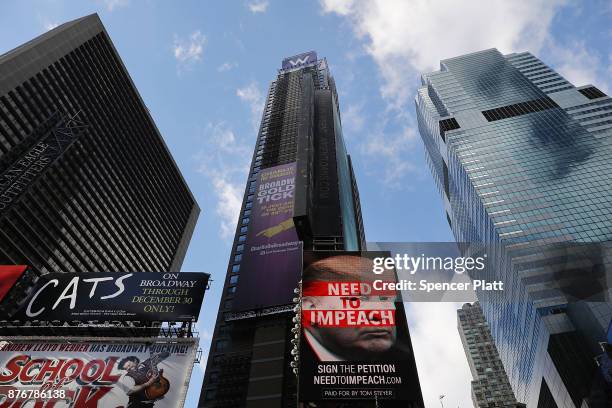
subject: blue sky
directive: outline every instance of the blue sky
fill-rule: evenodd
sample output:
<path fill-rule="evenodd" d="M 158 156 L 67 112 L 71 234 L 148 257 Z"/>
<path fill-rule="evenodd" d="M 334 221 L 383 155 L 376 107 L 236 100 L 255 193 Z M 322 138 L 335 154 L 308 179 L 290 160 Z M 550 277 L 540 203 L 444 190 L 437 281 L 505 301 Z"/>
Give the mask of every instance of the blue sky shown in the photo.
<path fill-rule="evenodd" d="M 243 0 L 166 2 L 125 0 L 87 1 L 3 1 L 0 6 L 0 54 L 59 24 L 97 11 L 203 211 L 182 270 L 211 272 L 214 282 L 207 294 L 200 318 L 201 346 L 207 353 L 246 175 L 265 95 L 283 57 L 313 49 L 328 59 L 338 87 L 347 147 L 352 156 L 361 195 L 364 222 L 368 241 L 448 241 L 453 239 L 427 167 L 415 123 L 413 96 L 419 83 L 419 73 L 436 69 L 441 59 L 495 46 L 503 52 L 530 50 L 577 85 L 594 84 L 607 91 L 612 90 L 612 1 L 560 1 L 556 0 L 474 1 L 325 0 L 319 1 Z M 455 304 L 417 304 L 409 307 L 411 329 L 427 406 L 438 406 L 438 395 L 445 394 L 445 406 L 470 407 L 469 373 L 456 330 Z M 195 367 L 186 407 L 196 405 L 203 367 Z"/>

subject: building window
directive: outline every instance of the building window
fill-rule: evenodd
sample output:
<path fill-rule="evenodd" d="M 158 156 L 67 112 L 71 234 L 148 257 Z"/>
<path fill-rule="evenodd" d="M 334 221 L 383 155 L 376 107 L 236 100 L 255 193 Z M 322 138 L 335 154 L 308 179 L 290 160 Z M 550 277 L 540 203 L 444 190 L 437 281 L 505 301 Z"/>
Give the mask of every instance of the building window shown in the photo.
<path fill-rule="evenodd" d="M 482 111 L 483 116 L 490 122 L 540 111 L 558 107 L 558 106 L 553 100 L 548 97 L 538 99 L 497 108 L 484 111 Z"/>
<path fill-rule="evenodd" d="M 245 242 L 246 240 L 246 235 L 240 235 L 238 238 L 238 242 Z"/>
<path fill-rule="evenodd" d="M 230 277 L 230 282 L 229 280 L 230 285 L 234 285 L 238 282 L 239 276 L 237 275 L 235 275 Z"/>
<path fill-rule="evenodd" d="M 237 245 L 236 250 L 238 252 L 243 252 L 244 248 L 244 244 L 239 244 L 241 245 Z"/>
<path fill-rule="evenodd" d="M 249 209 L 245 210 L 243 215 L 246 216 L 247 216 L 251 215 L 251 211 L 252 210 Z"/>
<path fill-rule="evenodd" d="M 223 351 L 227 348 L 228 344 L 228 341 L 226 340 L 218 340 L 215 347 L 216 351 Z"/>
<path fill-rule="evenodd" d="M 252 202 L 247 202 L 245 208 L 250 209 L 252 208 L 253 204 Z"/>
<path fill-rule="evenodd" d="M 227 293 L 228 295 L 235 294 L 236 290 L 236 286 L 233 286 L 228 288 Z"/>
<path fill-rule="evenodd" d="M 248 227 L 244 226 L 240 228 L 240 233 L 246 233 L 248 229 Z"/>
<path fill-rule="evenodd" d="M 243 225 L 247 225 L 250 221 L 250 219 L 251 218 L 247 217 L 242 219 L 242 223 Z"/>
<path fill-rule="evenodd" d="M 240 268 L 240 265 L 238 264 L 232 266 L 232 273 L 236 273 L 239 272 Z"/>
<path fill-rule="evenodd" d="M 440 120 L 439 123 L 439 127 L 440 135 L 445 143 L 446 141 L 445 135 L 447 131 L 459 129 L 460 127 L 456 119 L 454 118 L 450 118 L 448 119 Z"/>
<path fill-rule="evenodd" d="M 449 185 L 449 181 L 448 168 L 445 162 L 443 162 L 443 178 L 444 190 L 448 199 L 450 200 Z"/>
<path fill-rule="evenodd" d="M 242 257 L 242 255 L 241 254 L 237 254 L 234 258 L 234 262 L 238 263 L 239 262 L 241 261 Z"/>
<path fill-rule="evenodd" d="M 212 390 L 208 390 L 206 393 L 206 398 L 205 396 L 206 401 L 212 401 L 216 399 L 217 392 L 218 391 L 214 389 Z M 213 381 L 211 375 L 211 382 Z"/>
<path fill-rule="evenodd" d="M 582 94 L 589 99 L 594 99 L 606 96 L 607 95 L 597 88 L 593 86 L 582 89 L 577 90 Z"/>

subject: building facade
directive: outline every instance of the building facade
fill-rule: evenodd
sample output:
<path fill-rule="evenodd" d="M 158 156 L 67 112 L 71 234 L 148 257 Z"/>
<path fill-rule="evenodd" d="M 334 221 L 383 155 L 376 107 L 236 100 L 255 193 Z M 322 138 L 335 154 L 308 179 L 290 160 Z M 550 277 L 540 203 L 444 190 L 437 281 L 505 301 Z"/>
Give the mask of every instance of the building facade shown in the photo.
<path fill-rule="evenodd" d="M 475 408 L 496 407 L 517 408 L 517 402 L 504 369 L 496 347 L 491 336 L 490 331 L 478 302 L 472 304 L 466 303 L 457 311 L 458 319 L 458 329 L 470 368 L 473 379 L 471 383 L 473 404 Z"/>
<path fill-rule="evenodd" d="M 0 264 L 28 265 L 35 273 L 93 271 L 179 271 L 199 213 L 199 208 L 98 16 L 94 14 L 63 24 L 0 56 Z"/>
<path fill-rule="evenodd" d="M 612 316 L 612 307 L 604 289 L 590 293 L 571 293 L 577 288 L 583 288 L 583 283 L 571 284 L 571 276 L 564 283 L 561 275 L 569 269 L 564 257 L 579 247 L 595 255 L 595 265 L 584 276 L 597 275 L 598 283 L 604 282 L 610 253 L 608 243 L 612 237 L 612 196 L 609 191 L 612 162 L 612 100 L 594 85 L 576 87 L 529 53 L 504 55 L 492 49 L 440 61 L 440 71 L 424 74 L 416 98 L 416 112 L 429 166 L 442 196 L 447 219 L 457 242 L 480 242 L 496 255 L 495 264 L 489 269 L 487 279 L 504 281 L 506 290 L 496 292 L 479 292 L 478 297 L 517 400 L 531 407 L 543 406 L 576 407 L 607 404 L 594 361 Z"/>
<path fill-rule="evenodd" d="M 251 248 L 266 246 L 284 247 L 298 243 L 305 249 L 326 250 L 365 250 L 365 240 L 358 192 L 351 161 L 344 144 L 337 92 L 325 59 L 318 59 L 314 51 L 284 59 L 276 78 L 270 85 L 253 155 L 210 350 L 199 407 L 295 407 L 297 402 L 296 379 L 290 364 L 293 359 L 292 350 L 294 305 L 291 301 L 301 273 L 301 257 L 274 258 L 268 265 L 251 261 Z M 288 179 L 279 180 L 276 185 L 294 185 L 281 209 L 289 218 L 266 229 L 269 240 L 261 241 L 259 196 L 264 188 L 269 190 L 271 177 L 280 174 L 289 175 Z M 277 278 L 271 278 L 274 269 L 278 273 Z M 277 286 L 282 279 L 286 284 Z"/>

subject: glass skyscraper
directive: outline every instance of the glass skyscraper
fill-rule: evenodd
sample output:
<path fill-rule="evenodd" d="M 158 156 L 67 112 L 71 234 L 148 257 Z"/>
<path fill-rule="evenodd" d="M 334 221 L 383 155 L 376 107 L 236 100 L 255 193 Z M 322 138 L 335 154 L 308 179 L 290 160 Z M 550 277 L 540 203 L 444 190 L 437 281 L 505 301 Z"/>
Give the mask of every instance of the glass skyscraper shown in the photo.
<path fill-rule="evenodd" d="M 600 277 L 599 282 L 605 281 L 605 265 L 610 263 L 610 252 L 606 243 L 612 239 L 612 100 L 594 85 L 576 87 L 529 53 L 502 55 L 496 48 L 440 61 L 440 71 L 424 74 L 416 98 L 417 116 L 429 166 L 442 196 L 447 219 L 457 241 L 482 243 L 496 255 L 496 263 L 490 267 L 487 278 L 504 280 L 506 289 L 502 292 L 479 292 L 478 297 L 517 400 L 531 407 L 557 407 L 606 406 L 604 393 L 594 361 L 599 342 L 603 341 L 612 315 L 612 306 L 607 298 L 594 300 L 587 295 L 571 296 L 579 284 L 563 283 L 555 264 L 574 247 L 561 245 L 582 245 L 597 254 L 598 260 L 589 273 Z"/>
<path fill-rule="evenodd" d="M 297 403 L 297 381 L 290 364 L 294 359 L 292 352 L 294 305 L 292 301 L 301 273 L 301 250 L 365 250 L 365 241 L 358 190 L 351 162 L 344 143 L 338 97 L 334 81 L 325 59 L 318 59 L 316 52 L 312 51 L 284 59 L 276 78 L 270 85 L 256 142 L 226 276 L 199 402 L 199 407 L 295 407 Z"/>

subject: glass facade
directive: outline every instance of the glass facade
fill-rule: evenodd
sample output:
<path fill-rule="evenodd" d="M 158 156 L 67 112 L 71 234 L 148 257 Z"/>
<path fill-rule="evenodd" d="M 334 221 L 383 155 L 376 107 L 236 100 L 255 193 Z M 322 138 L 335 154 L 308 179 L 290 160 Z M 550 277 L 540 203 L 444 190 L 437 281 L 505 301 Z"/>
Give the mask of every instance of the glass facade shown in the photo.
<path fill-rule="evenodd" d="M 529 53 L 504 55 L 493 49 L 441 61 L 440 70 L 422 75 L 422 87 L 417 91 L 416 108 L 420 134 L 424 143 L 428 163 L 443 199 L 447 218 L 457 241 L 485 243 L 497 256 L 489 280 L 503 279 L 507 288 L 503 293 L 481 292 L 478 296 L 517 399 L 536 408 L 543 377 L 551 390 L 559 407 L 579 406 L 589 396 L 584 392 L 568 389 L 568 374 L 561 369 L 564 363 L 551 358 L 547 350 L 550 338 L 562 331 L 581 331 L 581 319 L 576 314 L 604 315 L 598 323 L 590 326 L 590 342 L 594 344 L 600 339 L 612 316 L 610 303 L 581 306 L 579 313 L 559 291 L 547 290 L 548 277 L 524 260 L 547 262 L 542 252 L 554 243 L 600 243 L 612 239 L 612 195 L 609 190 L 612 180 L 612 99 L 595 91 L 579 92 L 592 86 L 577 88 Z M 604 250 L 601 257 L 609 259 L 609 253 Z"/>

